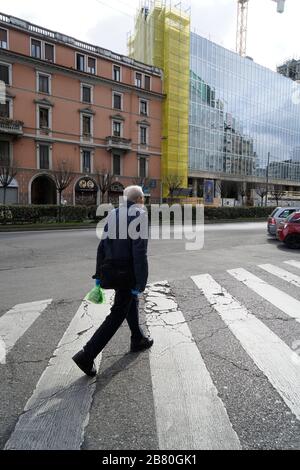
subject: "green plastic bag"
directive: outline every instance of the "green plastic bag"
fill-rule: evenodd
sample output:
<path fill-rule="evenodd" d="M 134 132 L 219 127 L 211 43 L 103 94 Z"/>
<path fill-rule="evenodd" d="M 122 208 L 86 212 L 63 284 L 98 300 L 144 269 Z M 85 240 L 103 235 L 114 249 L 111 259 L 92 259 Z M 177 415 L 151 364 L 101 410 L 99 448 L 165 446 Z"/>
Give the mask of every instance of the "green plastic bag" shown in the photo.
<path fill-rule="evenodd" d="M 99 286 L 95 286 L 87 295 L 85 299 L 86 300 L 92 303 L 97 304 L 101 304 L 105 303 L 105 297 L 103 289 Z"/>

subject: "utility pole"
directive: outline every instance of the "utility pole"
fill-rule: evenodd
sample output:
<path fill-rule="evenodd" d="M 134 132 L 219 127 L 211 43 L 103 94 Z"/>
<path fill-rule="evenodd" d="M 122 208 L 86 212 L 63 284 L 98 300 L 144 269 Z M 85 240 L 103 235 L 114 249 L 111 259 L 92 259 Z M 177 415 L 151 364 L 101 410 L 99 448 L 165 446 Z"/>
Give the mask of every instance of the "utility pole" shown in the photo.
<path fill-rule="evenodd" d="M 266 174 L 266 200 L 265 204 L 267 207 L 268 203 L 268 199 L 269 187 L 269 172 L 270 156 L 270 152 L 268 152 L 268 160 Z"/>

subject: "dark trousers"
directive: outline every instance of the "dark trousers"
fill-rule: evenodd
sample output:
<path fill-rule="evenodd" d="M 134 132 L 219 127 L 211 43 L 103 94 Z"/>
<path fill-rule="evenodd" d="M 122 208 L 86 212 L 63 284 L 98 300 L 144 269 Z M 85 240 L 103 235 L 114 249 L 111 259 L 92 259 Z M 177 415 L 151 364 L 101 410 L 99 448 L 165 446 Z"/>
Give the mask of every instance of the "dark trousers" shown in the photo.
<path fill-rule="evenodd" d="M 130 290 L 116 290 L 114 302 L 110 313 L 102 324 L 89 341 L 84 348 L 84 350 L 89 357 L 93 359 L 100 353 L 114 335 L 126 318 L 128 324 L 131 331 L 131 337 L 133 341 L 139 341 L 144 335 L 139 325 L 139 302 L 138 297 L 132 295 Z"/>

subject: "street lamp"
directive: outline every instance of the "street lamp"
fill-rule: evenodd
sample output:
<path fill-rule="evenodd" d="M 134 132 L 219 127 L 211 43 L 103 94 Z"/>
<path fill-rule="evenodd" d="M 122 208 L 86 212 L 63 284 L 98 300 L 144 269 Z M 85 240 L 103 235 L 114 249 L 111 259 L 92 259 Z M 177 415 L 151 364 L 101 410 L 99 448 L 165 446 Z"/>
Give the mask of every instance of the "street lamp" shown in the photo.
<path fill-rule="evenodd" d="M 268 203 L 268 199 L 269 185 L 269 172 L 270 156 L 270 152 L 268 152 L 267 171 L 266 169 L 266 200 L 265 204 L 267 207 Z"/>

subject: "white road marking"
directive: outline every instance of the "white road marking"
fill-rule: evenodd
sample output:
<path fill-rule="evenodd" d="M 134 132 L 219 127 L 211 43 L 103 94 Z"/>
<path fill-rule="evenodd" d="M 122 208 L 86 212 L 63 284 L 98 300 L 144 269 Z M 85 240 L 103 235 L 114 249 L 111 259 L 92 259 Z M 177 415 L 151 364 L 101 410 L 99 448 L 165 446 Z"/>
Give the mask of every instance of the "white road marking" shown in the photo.
<path fill-rule="evenodd" d="M 262 264 L 264 265 L 259 265 L 259 267 L 267 272 L 276 276 L 283 280 L 288 282 L 293 285 L 297 287 L 300 287 L 300 276 L 298 276 L 278 267 L 271 264 Z"/>
<path fill-rule="evenodd" d="M 228 273 L 244 284 L 264 299 L 289 316 L 299 322 L 300 322 L 300 302 L 286 293 L 271 285 L 254 275 L 250 273 L 246 270 L 242 268 L 237 269 L 229 270 L 228 269 Z"/>
<path fill-rule="evenodd" d="M 6 356 L 15 344 L 32 325 L 40 315 L 51 303 L 52 299 L 39 301 L 17 305 L 0 317 L 0 338 L 5 346 Z"/>
<path fill-rule="evenodd" d="M 15 429 L 4 448 L 12 450 L 79 450 L 83 441 L 85 428 L 88 423 L 92 398 L 96 385 L 96 381 L 85 376 L 72 360 L 72 356 L 82 348 L 107 315 L 110 308 L 109 302 L 112 293 L 106 292 L 107 304 L 101 305 L 89 304 L 87 316 L 82 303 L 58 345 L 48 365 L 37 384 L 35 391 L 27 403 L 23 413 L 20 417 Z M 101 355 L 96 360 L 96 366 L 100 367 Z"/>
<path fill-rule="evenodd" d="M 146 308 L 147 322 L 154 344 L 150 351 L 150 363 L 159 446 L 163 450 L 241 449 L 240 443 L 237 435 L 233 429 L 226 411 L 194 340 L 183 315 L 178 309 L 177 303 L 171 295 L 166 282 L 150 286 L 147 291 Z"/>
<path fill-rule="evenodd" d="M 6 364 L 6 346 L 4 342 L 1 338 L 0 336 L 0 364 Z"/>
<path fill-rule="evenodd" d="M 206 274 L 193 277 L 192 278 L 195 283 L 204 294 L 208 301 L 220 315 L 222 319 L 239 341 L 244 349 L 267 378 L 283 399 L 292 412 L 300 419 L 300 367 L 293 362 L 293 351 L 276 335 L 224 289 L 209 275 Z"/>
<path fill-rule="evenodd" d="M 287 261 L 284 263 L 297 268 L 300 269 L 300 263 L 299 261 L 291 260 L 292 261 Z"/>

